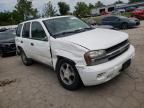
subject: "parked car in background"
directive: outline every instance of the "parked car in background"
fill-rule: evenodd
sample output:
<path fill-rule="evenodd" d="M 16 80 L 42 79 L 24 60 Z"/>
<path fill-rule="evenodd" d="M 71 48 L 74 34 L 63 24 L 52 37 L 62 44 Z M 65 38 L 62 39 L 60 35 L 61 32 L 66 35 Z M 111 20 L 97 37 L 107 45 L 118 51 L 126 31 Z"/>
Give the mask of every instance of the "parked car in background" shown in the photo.
<path fill-rule="evenodd" d="M 125 9 L 116 9 L 110 13 L 113 15 L 119 15 L 125 12 Z"/>
<path fill-rule="evenodd" d="M 112 30 L 116 29 L 112 26 L 110 25 L 96 25 L 92 27 L 97 28 L 110 29 L 114 29 Z"/>
<path fill-rule="evenodd" d="M 112 29 L 116 29 L 112 26 L 108 25 L 98 25 L 100 24 L 96 22 L 93 18 L 89 18 L 89 19 L 83 21 L 85 22 L 91 26 L 91 27 L 95 28 L 99 28 Z"/>
<path fill-rule="evenodd" d="M 83 20 L 83 21 L 90 25 L 94 26 L 98 24 L 97 23 L 93 18 L 89 18 L 85 20 Z"/>
<path fill-rule="evenodd" d="M 127 12 L 131 12 L 135 10 L 137 8 L 135 7 L 128 7 L 124 10 Z"/>
<path fill-rule="evenodd" d="M 20 52 L 23 64 L 27 66 L 32 65 L 34 59 L 35 60 L 44 63 L 51 66 L 55 70 L 57 74 L 58 79 L 61 85 L 65 88 L 69 90 L 75 90 L 79 88 L 83 83 L 85 86 L 96 85 L 106 82 L 110 80 L 116 76 L 122 71 L 129 67 L 132 59 L 134 56 L 135 51 L 133 46 L 129 42 L 128 38 L 128 34 L 121 32 L 113 30 L 104 29 L 98 28 L 93 28 L 81 20 L 75 17 L 71 16 L 61 16 L 57 17 L 54 17 L 31 20 L 24 22 L 20 23 L 17 30 L 17 36 L 15 39 L 17 48 Z"/>
<path fill-rule="evenodd" d="M 124 13 L 125 11 L 125 9 L 117 9 L 115 10 L 121 13 Z"/>
<path fill-rule="evenodd" d="M 101 15 L 105 15 L 110 14 L 105 11 L 103 11 L 99 14 Z"/>
<path fill-rule="evenodd" d="M 9 29 L 5 28 L 0 28 L 0 32 L 3 32 Z"/>
<path fill-rule="evenodd" d="M 0 35 L 0 55 L 3 57 L 10 55 L 15 55 L 16 53 L 15 38 L 15 29 L 11 29 L 4 32 L 1 32 Z"/>
<path fill-rule="evenodd" d="M 102 19 L 100 24 L 103 25 L 110 25 L 116 28 L 123 29 L 125 29 L 138 26 L 139 24 L 140 26 L 140 21 L 138 19 L 134 18 L 129 18 L 122 16 L 107 16 Z"/>
<path fill-rule="evenodd" d="M 140 7 L 131 12 L 133 16 L 139 19 L 144 19 L 144 7 Z"/>

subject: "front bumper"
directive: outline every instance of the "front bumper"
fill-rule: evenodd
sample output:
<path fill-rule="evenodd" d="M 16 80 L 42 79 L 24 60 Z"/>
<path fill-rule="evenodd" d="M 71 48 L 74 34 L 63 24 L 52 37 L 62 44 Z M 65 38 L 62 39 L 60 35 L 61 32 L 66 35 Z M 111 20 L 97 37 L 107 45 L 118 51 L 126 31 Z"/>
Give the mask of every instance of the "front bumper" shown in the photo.
<path fill-rule="evenodd" d="M 135 23 L 129 23 L 129 25 L 127 26 L 132 27 L 139 26 L 140 25 L 140 21 L 136 21 Z"/>
<path fill-rule="evenodd" d="M 14 43 L 3 43 L 5 44 L 1 45 L 1 53 L 6 54 L 15 53 L 16 51 L 16 47 Z"/>
<path fill-rule="evenodd" d="M 131 45 L 129 49 L 124 53 L 116 58 L 108 62 L 101 64 L 93 66 L 76 66 L 82 81 L 84 85 L 88 86 L 91 85 L 96 85 L 106 82 L 110 80 L 119 74 L 120 74 L 120 70 L 122 69 L 122 65 L 127 61 L 128 61 L 128 60 L 133 58 L 135 54 L 135 50 L 133 46 Z"/>

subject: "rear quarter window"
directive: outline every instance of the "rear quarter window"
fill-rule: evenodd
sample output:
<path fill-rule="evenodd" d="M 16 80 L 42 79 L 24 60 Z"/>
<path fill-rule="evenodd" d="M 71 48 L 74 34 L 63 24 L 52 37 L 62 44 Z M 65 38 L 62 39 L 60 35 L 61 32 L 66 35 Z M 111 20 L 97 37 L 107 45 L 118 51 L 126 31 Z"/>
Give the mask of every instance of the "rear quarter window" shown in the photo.
<path fill-rule="evenodd" d="M 20 37 L 22 26 L 22 24 L 19 24 L 16 31 L 16 36 L 19 37 Z"/>

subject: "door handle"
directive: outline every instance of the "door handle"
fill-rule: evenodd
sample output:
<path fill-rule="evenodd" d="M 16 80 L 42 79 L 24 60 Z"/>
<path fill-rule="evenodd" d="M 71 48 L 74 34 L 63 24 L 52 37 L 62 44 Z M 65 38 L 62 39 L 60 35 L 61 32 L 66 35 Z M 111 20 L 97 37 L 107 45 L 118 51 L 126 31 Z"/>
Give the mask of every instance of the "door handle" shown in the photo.
<path fill-rule="evenodd" d="M 31 46 L 34 46 L 34 43 L 31 43 Z"/>
<path fill-rule="evenodd" d="M 20 42 L 23 43 L 23 41 Z"/>

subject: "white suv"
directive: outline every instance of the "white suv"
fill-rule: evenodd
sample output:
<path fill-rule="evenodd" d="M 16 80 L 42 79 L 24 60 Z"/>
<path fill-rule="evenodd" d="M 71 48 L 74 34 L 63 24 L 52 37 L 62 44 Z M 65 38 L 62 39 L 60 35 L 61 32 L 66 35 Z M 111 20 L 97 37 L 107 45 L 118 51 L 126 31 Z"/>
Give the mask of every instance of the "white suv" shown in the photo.
<path fill-rule="evenodd" d="M 83 84 L 87 86 L 100 84 L 108 81 L 116 76 L 123 70 L 127 68 L 131 64 L 131 60 L 134 56 L 135 52 L 134 47 L 129 43 L 128 38 L 128 34 L 121 32 L 113 30 L 103 29 L 97 28 L 93 28 L 84 22 L 77 18 L 73 16 L 57 16 L 59 17 L 44 18 L 27 21 L 19 24 L 17 31 L 17 36 L 15 40 L 16 42 L 17 51 L 20 52 L 21 57 L 24 64 L 28 66 L 32 64 L 33 60 L 41 62 L 51 66 L 56 71 L 58 79 L 63 87 L 69 90 L 74 90 L 79 88 Z"/>

